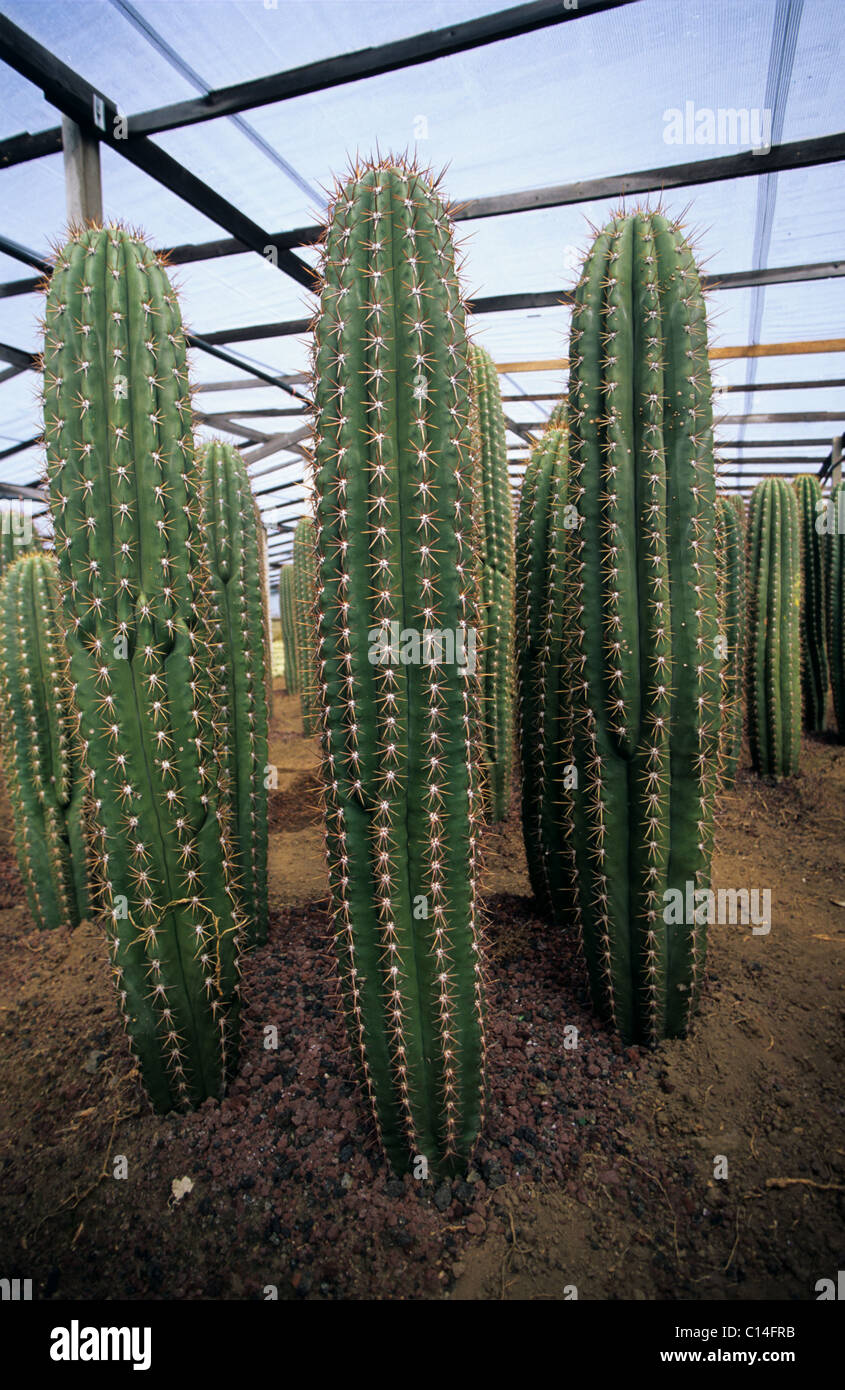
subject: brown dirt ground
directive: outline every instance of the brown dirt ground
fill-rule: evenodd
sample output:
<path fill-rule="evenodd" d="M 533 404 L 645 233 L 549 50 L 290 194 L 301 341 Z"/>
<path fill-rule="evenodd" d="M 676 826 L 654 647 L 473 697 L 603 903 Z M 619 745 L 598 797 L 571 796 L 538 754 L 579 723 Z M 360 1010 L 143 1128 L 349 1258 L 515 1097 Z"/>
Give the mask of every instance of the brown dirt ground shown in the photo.
<path fill-rule="evenodd" d="M 14 863 L 8 802 L 0 796 L 0 1274 L 35 1278 L 39 1297 L 262 1298 L 269 1283 L 285 1298 L 562 1298 L 573 1284 L 582 1299 L 814 1298 L 815 1284 L 841 1267 L 843 1169 L 842 960 L 845 941 L 845 746 L 805 738 L 801 777 L 774 787 L 743 772 L 719 813 L 715 885 L 771 888 L 773 929 L 763 937 L 736 925 L 711 928 L 707 983 L 694 1034 L 653 1054 L 611 1040 L 593 1020 L 571 941 L 535 918 L 527 881 L 517 813 L 487 833 L 485 890 L 491 963 L 490 1111 L 487 1130 L 466 1181 L 434 1186 L 391 1178 L 375 1149 L 368 1121 L 355 1090 L 333 999 L 314 747 L 299 735 L 297 702 L 276 692 L 272 753 L 280 774 L 271 798 L 271 937 L 247 963 L 241 1072 L 225 1100 L 186 1117 L 150 1115 L 114 1014 L 102 942 L 90 923 L 73 932 L 39 933 L 31 927 Z M 562 1024 L 575 1022 L 582 1042 L 574 1053 L 561 1048 Z M 279 1027 L 279 1050 L 264 1050 L 266 1020 Z M 194 1188 L 179 1198 L 171 1184 L 185 1175 Z M 728 1177 L 714 1178 L 716 1155 L 727 1157 Z M 125 1181 L 112 1176 L 119 1155 L 129 1164 Z"/>

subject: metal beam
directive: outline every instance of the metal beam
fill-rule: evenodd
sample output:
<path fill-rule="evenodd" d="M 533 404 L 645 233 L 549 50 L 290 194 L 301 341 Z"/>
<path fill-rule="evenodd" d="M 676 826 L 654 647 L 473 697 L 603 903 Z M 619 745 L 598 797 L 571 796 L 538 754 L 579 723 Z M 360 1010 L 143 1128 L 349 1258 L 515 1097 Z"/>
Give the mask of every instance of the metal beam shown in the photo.
<path fill-rule="evenodd" d="M 62 153 L 62 127 L 54 127 L 34 134 L 23 133 L 7 138 L 0 143 L 0 168 L 4 168 L 53 154 Z"/>
<path fill-rule="evenodd" d="M 62 121 L 67 220 L 70 225 L 83 225 L 92 221 L 102 224 L 103 212 L 99 141 L 65 115 Z"/>
<path fill-rule="evenodd" d="M 105 142 L 119 154 L 253 250 L 264 256 L 269 248 L 269 236 L 264 230 L 169 155 L 159 146 L 142 136 L 127 135 L 126 120 L 113 101 L 85 81 L 52 53 L 4 16 L 0 14 L 0 57 L 42 91 L 46 99 L 93 137 Z M 278 248 L 272 262 L 304 288 L 313 289 L 314 279 L 311 270 L 290 251 Z"/>
<path fill-rule="evenodd" d="M 50 263 L 28 248 L 13 240 L 0 234 L 0 251 L 12 258 L 28 265 L 32 266 L 46 274 L 52 274 L 52 267 Z"/>
<path fill-rule="evenodd" d="M 0 451 L 0 460 L 10 457 L 38 445 L 41 439 L 41 435 L 37 435 L 29 439 L 15 444 Z"/>
<path fill-rule="evenodd" d="M 207 121 L 425 63 L 595 13 L 616 8 L 632 0 L 577 0 L 576 5 L 568 5 L 562 0 L 537 0 L 436 30 L 322 60 L 304 66 L 223 88 L 204 96 L 166 105 L 130 118 L 130 132 L 134 135 L 150 135 Z"/>

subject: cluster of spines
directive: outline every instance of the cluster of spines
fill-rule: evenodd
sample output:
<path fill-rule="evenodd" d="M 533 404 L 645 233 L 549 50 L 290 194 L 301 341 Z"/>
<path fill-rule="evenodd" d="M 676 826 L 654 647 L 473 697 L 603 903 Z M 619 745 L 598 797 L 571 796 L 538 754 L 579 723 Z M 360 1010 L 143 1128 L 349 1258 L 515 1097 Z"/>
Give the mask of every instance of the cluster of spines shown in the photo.
<path fill-rule="evenodd" d="M 92 856 L 99 907 L 106 923 L 112 967 L 123 1014 L 150 1098 L 159 1110 L 192 1105 L 221 1094 L 236 1061 L 238 1041 L 240 915 L 236 897 L 225 765 L 216 739 L 219 711 L 204 534 L 208 524 L 194 450 L 184 331 L 176 297 L 162 264 L 142 241 L 119 227 L 77 229 L 57 255 L 47 297 L 44 331 L 44 428 L 51 501 L 79 738 L 92 820 Z"/>
<path fill-rule="evenodd" d="M 738 509 L 732 498 L 721 495 L 717 498 L 716 530 L 720 633 L 722 641 L 722 692 L 720 702 L 721 723 L 719 745 L 719 775 L 721 788 L 728 789 L 734 785 L 742 744 L 746 630 L 746 544 L 744 503 Z"/>
<path fill-rule="evenodd" d="M 315 614 L 315 531 L 313 517 L 306 515 L 300 518 L 295 528 L 293 544 L 293 586 L 298 680 L 304 737 L 311 738 L 317 734 L 319 719 L 319 707 L 315 659 L 316 651 Z"/>
<path fill-rule="evenodd" d="M 13 562 L 5 572 L 0 590 L 0 726 L 6 782 L 12 804 L 17 858 L 32 918 L 39 928 L 76 927 L 88 910 L 86 867 L 84 785 L 74 747 L 75 722 L 59 615 L 55 560 L 43 554 L 32 554 Z"/>
<path fill-rule="evenodd" d="M 845 482 L 841 481 L 832 488 L 828 509 L 829 519 L 825 543 L 827 645 L 832 696 L 839 741 L 845 743 Z"/>
<path fill-rule="evenodd" d="M 720 675 L 716 649 L 715 492 L 706 316 L 695 260 L 681 230 L 656 212 L 617 217 L 597 236 L 576 290 L 570 348 L 568 500 L 579 521 L 565 548 L 565 665 L 569 715 L 560 759 L 576 769 L 568 826 L 579 925 L 595 1001 L 624 1037 L 650 1043 L 686 1032 L 702 976 L 706 939 L 700 922 L 666 923 L 666 891 L 709 886 L 719 727 Z"/>
<path fill-rule="evenodd" d="M 215 683 L 221 693 L 215 728 L 219 754 L 225 766 L 237 868 L 236 877 L 243 908 L 245 944 L 261 944 L 266 940 L 268 925 L 267 878 L 268 823 L 266 778 L 268 765 L 267 653 L 264 614 L 264 578 L 261 571 L 259 525 L 246 466 L 236 447 L 215 440 L 199 451 L 201 482 L 205 495 L 206 521 L 204 557 L 208 567 Z"/>
<path fill-rule="evenodd" d="M 284 657 L 285 682 L 287 693 L 291 695 L 299 694 L 299 682 L 295 614 L 295 580 L 293 563 L 281 566 L 279 577 L 279 601 L 280 619 Z"/>
<path fill-rule="evenodd" d="M 786 480 L 772 477 L 760 481 L 752 495 L 749 518 L 749 629 L 746 670 L 748 728 L 753 768 L 761 775 L 779 779 L 799 771 L 801 724 L 800 625 L 801 590 L 799 509 L 795 490 Z"/>
<path fill-rule="evenodd" d="M 508 815 L 513 753 L 514 645 L 514 591 L 515 575 L 513 502 L 507 460 L 506 431 L 496 368 L 487 351 L 477 346 L 470 347 L 472 378 L 471 424 L 477 471 L 481 570 L 482 670 L 482 715 L 485 739 L 490 818 L 496 822 Z"/>
<path fill-rule="evenodd" d="M 826 644 L 824 532 L 821 523 L 823 519 L 823 498 L 820 483 L 814 475 L 802 474 L 794 479 L 793 484 L 798 499 L 801 559 L 801 603 L 800 626 L 803 726 L 808 732 L 819 733 L 824 732 L 828 686 L 828 664 Z"/>
<path fill-rule="evenodd" d="M 478 634 L 477 540 L 469 410 L 470 375 L 464 305 L 460 294 L 449 213 L 426 178 L 412 167 L 388 161 L 356 170 L 332 197 L 322 261 L 321 309 L 315 322 L 315 484 L 317 531 L 317 651 L 327 846 L 337 951 L 348 1030 L 384 1149 L 400 1172 L 424 1155 L 432 1172 L 449 1172 L 465 1163 L 482 1123 L 484 1044 L 480 942 L 476 889 L 483 753 L 477 673 L 430 644 L 434 633 Z M 389 657 L 394 624 L 430 643 L 424 665 L 372 660 L 374 633 Z"/>
<path fill-rule="evenodd" d="M 561 919 L 572 906 L 570 851 L 566 843 L 567 801 L 562 784 L 568 773 L 560 754 L 564 716 L 560 669 L 563 646 L 563 552 L 566 540 L 567 433 L 562 426 L 549 426 L 533 449 L 522 483 L 516 535 L 516 637 L 517 711 L 523 837 L 532 888 L 543 913 Z"/>

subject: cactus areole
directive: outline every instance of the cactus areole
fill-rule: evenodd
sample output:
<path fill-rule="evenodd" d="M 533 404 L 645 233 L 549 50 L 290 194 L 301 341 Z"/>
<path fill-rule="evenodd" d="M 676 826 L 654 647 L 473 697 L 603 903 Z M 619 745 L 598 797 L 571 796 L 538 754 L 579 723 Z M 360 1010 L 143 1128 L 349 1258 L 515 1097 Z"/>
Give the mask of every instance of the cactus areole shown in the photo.
<path fill-rule="evenodd" d="M 594 242 L 576 290 L 571 337 L 569 392 L 569 502 L 577 509 L 578 523 L 564 547 L 569 726 L 561 757 L 573 770 L 568 831 L 579 921 L 594 1000 L 626 1040 L 650 1043 L 686 1032 L 702 976 L 706 937 L 704 914 L 690 911 L 696 891 L 709 887 L 718 758 L 721 682 L 714 547 L 715 509 L 711 395 L 705 310 L 693 255 L 678 227 L 656 212 L 616 217 Z"/>
<path fill-rule="evenodd" d="M 116 227 L 74 233 L 57 258 L 47 298 L 44 346 L 44 425 L 51 499 L 71 672 L 79 718 L 79 739 L 92 809 L 95 888 L 107 927 L 112 965 L 122 1011 L 150 1098 L 158 1110 L 189 1107 L 223 1092 L 237 1055 L 239 916 L 218 724 L 221 703 L 215 681 L 204 507 L 192 436 L 184 334 L 176 296 L 157 257 L 141 240 Z"/>
<path fill-rule="evenodd" d="M 385 1151 L 397 1171 L 448 1173 L 464 1167 L 481 1125 L 483 1094 L 482 978 L 476 899 L 481 749 L 478 682 L 465 637 L 478 624 L 467 339 L 447 210 L 423 174 L 390 162 L 358 171 L 332 198 L 322 266 L 321 306 L 315 325 L 315 482 L 318 562 L 317 633 L 328 860 L 337 951 L 351 1041 Z M 395 632 L 418 635 L 417 659 L 403 660 L 391 640 Z"/>

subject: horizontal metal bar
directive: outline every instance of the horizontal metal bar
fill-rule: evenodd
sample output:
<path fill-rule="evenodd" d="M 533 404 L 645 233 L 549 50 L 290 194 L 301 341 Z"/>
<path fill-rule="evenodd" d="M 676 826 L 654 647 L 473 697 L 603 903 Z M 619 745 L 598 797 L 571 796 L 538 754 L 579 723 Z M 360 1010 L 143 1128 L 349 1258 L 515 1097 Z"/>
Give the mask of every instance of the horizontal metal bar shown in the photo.
<path fill-rule="evenodd" d="M 579 0 L 571 7 L 560 0 L 536 0 L 436 30 L 321 60 L 307 65 L 222 88 L 202 96 L 170 104 L 130 117 L 129 129 L 132 134 L 150 135 L 242 112 L 425 63 L 595 13 L 613 9 L 632 0 Z"/>
<path fill-rule="evenodd" d="M 10 238 L 0 235 L 0 250 L 9 257 L 31 266 L 47 274 L 52 274 L 52 267 L 50 263 L 33 251 Z"/>
<path fill-rule="evenodd" d="M 0 451 L 0 460 L 10 457 L 38 445 L 41 439 L 41 435 L 36 435 L 29 439 L 15 444 Z"/>
<path fill-rule="evenodd" d="M 14 165 L 61 152 L 63 148 L 61 126 L 56 126 L 34 134 L 24 133 L 4 139 L 0 144 L 0 168 L 10 167 Z"/>

